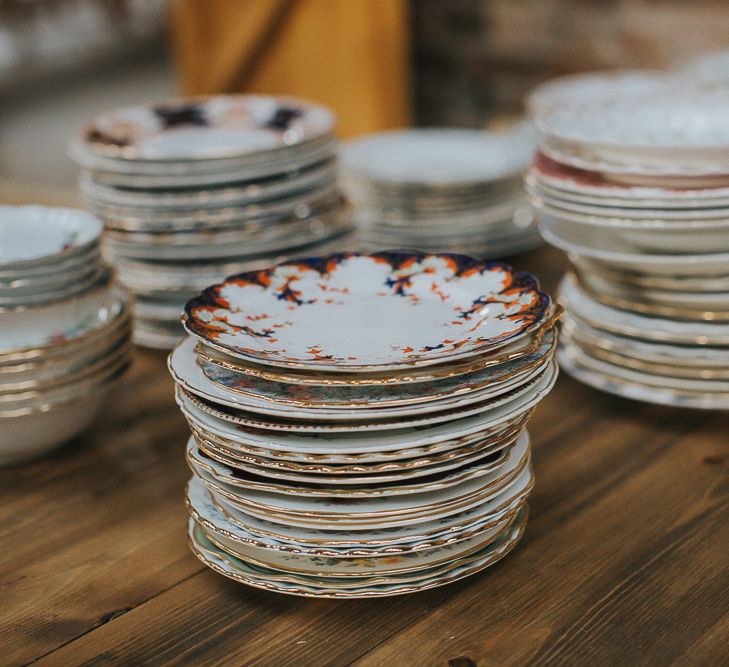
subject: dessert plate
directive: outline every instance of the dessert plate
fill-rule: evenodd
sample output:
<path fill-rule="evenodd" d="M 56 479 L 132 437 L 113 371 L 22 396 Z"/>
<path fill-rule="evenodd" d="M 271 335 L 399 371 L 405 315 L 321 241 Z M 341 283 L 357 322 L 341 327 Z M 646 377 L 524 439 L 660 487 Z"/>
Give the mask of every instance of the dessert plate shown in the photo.
<path fill-rule="evenodd" d="M 86 128 L 83 134 L 83 148 L 95 154 L 121 160 L 150 161 L 195 161 L 265 155 L 267 151 L 281 150 L 331 134 L 334 128 L 334 117 L 328 109 L 292 98 L 280 98 L 258 95 L 216 96 L 189 101 L 171 101 L 149 106 L 130 107 L 100 116 Z"/>
<path fill-rule="evenodd" d="M 553 331 L 548 331 L 536 350 L 509 361 L 477 371 L 433 381 L 407 385 L 343 386 L 310 386 L 293 384 L 258 378 L 214 365 L 198 358 L 198 364 L 206 377 L 225 390 L 234 392 L 254 401 L 261 400 L 276 404 L 310 408 L 343 408 L 358 407 L 370 410 L 377 408 L 440 401 L 466 393 L 475 400 L 491 395 L 507 382 L 521 378 L 528 379 L 532 370 L 539 368 L 550 360 L 557 340 Z M 195 345 L 192 341 L 182 346 L 189 348 Z"/>
<path fill-rule="evenodd" d="M 512 405 L 494 409 L 491 416 L 495 423 L 482 429 L 480 422 L 471 417 L 452 424 L 455 431 L 454 436 L 444 423 L 427 428 L 407 429 L 370 434 L 366 432 L 329 434 L 323 433 L 282 433 L 260 430 L 239 425 L 221 419 L 200 409 L 194 396 L 184 393 L 181 389 L 176 396 L 185 416 L 192 426 L 231 451 L 292 461 L 337 465 L 355 463 L 389 461 L 436 454 L 499 438 L 505 430 L 521 427 L 531 410 L 516 411 Z M 499 416 L 509 414 L 499 423 Z"/>
<path fill-rule="evenodd" d="M 480 130 L 454 129 L 426 129 L 421 128 L 387 132 L 351 141 L 341 150 L 341 159 L 344 167 L 376 181 L 443 187 L 504 180 L 519 175 L 529 162 L 533 149 L 531 137 L 520 127 L 516 131 L 499 133 Z"/>
<path fill-rule="evenodd" d="M 530 274 L 517 273 L 504 264 L 479 262 L 459 255 L 430 255 L 421 253 L 393 252 L 368 255 L 350 253 L 289 261 L 264 271 L 240 274 L 208 289 L 187 304 L 183 321 L 186 330 L 207 345 L 245 359 L 286 367 L 369 372 L 416 364 L 431 364 L 474 354 L 506 345 L 536 330 L 547 317 L 550 301 Z M 336 322 L 336 326 L 324 327 L 321 322 Z"/>
<path fill-rule="evenodd" d="M 221 501 L 215 499 L 200 480 L 193 476 L 188 486 L 188 507 L 197 510 L 197 519 L 208 520 L 210 527 L 226 530 L 232 534 L 244 534 L 251 539 L 275 546 L 289 545 L 294 549 L 319 552 L 323 555 L 357 556 L 367 551 L 398 553 L 447 542 L 455 535 L 463 535 L 486 524 L 494 518 L 517 509 L 523 505 L 533 486 L 534 478 L 531 469 L 527 467 L 512 486 L 490 500 L 446 518 L 414 524 L 407 524 L 382 528 L 375 527 L 364 530 L 343 530 L 333 527 L 319 529 L 279 524 L 255 517 L 240 510 L 224 506 Z"/>
<path fill-rule="evenodd" d="M 465 394 L 457 393 L 449 397 L 432 400 L 428 402 L 411 404 L 398 402 L 393 405 L 380 407 L 375 398 L 371 405 L 364 402 L 339 403 L 336 407 L 321 407 L 315 404 L 278 402 L 243 393 L 232 391 L 208 378 L 197 363 L 193 353 L 194 341 L 188 337 L 170 354 L 168 367 L 175 381 L 184 389 L 212 403 L 257 414 L 293 420 L 344 421 L 360 420 L 364 421 L 393 419 L 399 417 L 410 417 L 467 407 L 476 403 L 482 404 L 484 400 L 494 399 L 522 386 L 530 380 L 542 374 L 551 360 L 551 354 L 543 355 L 524 370 L 515 374 L 513 370 L 505 372 L 506 379 Z M 335 394 L 343 388 L 335 388 L 318 393 Z M 394 387 L 374 387 L 379 390 L 398 390 Z M 507 363 L 516 365 L 516 361 Z"/>
<path fill-rule="evenodd" d="M 711 252 L 684 254 L 660 254 L 646 253 L 625 241 L 615 237 L 610 231 L 592 227 L 587 229 L 573 225 L 568 222 L 545 215 L 540 218 L 540 231 L 547 242 L 567 252 L 597 261 L 611 268 L 640 273 L 649 273 L 653 275 L 670 276 L 688 275 L 693 277 L 714 275 L 725 273 L 729 264 L 729 252 Z"/>
<path fill-rule="evenodd" d="M 599 303 L 579 287 L 573 276 L 566 276 L 560 286 L 561 297 L 575 315 L 595 328 L 627 337 L 635 337 L 646 341 L 670 343 L 680 345 L 693 345 L 724 346 L 729 345 L 729 324 L 698 321 L 694 322 L 677 321 L 673 319 L 650 317 L 626 311 Z"/>
<path fill-rule="evenodd" d="M 368 586 L 364 585 L 354 589 L 338 589 L 328 588 L 322 581 L 298 579 L 296 583 L 282 582 L 280 573 L 274 570 L 258 567 L 236 558 L 217 547 L 206 538 L 203 530 L 190 518 L 189 531 L 189 540 L 191 548 L 197 557 L 206 565 L 217 572 L 227 577 L 254 587 L 288 594 L 312 597 L 335 598 L 371 598 L 396 595 L 424 590 L 449 583 L 473 574 L 495 563 L 511 551 L 523 534 L 526 516 L 520 516 L 514 527 L 505 536 L 491 544 L 464 564 L 443 574 L 433 569 L 424 574 L 423 578 L 406 584 L 381 584 Z"/>
<path fill-rule="evenodd" d="M 83 211 L 74 209 L 50 208 L 39 206 L 1 206 L 0 211 L 0 270 L 6 276 L 11 273 L 15 274 L 43 266 L 49 268 L 70 258 L 81 255 L 98 242 L 102 229 L 101 223 L 93 216 Z"/>
<path fill-rule="evenodd" d="M 484 424 L 492 424 L 491 418 L 492 410 L 506 404 L 515 407 L 517 413 L 539 401 L 552 387 L 558 374 L 557 366 L 552 361 L 541 374 L 517 388 L 497 397 L 463 407 L 449 409 L 439 413 L 422 415 L 407 416 L 373 421 L 369 420 L 330 421 L 304 420 L 266 419 L 264 415 L 223 407 L 216 407 L 216 404 L 198 398 L 181 388 L 186 398 L 194 401 L 199 408 L 209 414 L 236 425 L 270 432 L 293 433 L 327 433 L 332 434 L 385 431 L 391 431 L 437 424 L 480 414 Z"/>

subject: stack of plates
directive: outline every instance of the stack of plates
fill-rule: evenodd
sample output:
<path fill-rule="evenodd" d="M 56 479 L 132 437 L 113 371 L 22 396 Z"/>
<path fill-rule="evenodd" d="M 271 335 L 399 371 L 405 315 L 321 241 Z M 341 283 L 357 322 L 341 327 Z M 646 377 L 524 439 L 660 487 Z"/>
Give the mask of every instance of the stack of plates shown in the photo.
<path fill-rule="evenodd" d="M 526 180 L 538 206 L 544 239 L 569 253 L 574 272 L 563 282 L 562 297 L 568 306 L 560 362 L 568 372 L 592 385 L 621 395 L 657 403 L 705 408 L 729 408 L 729 119 L 726 113 L 729 91 L 688 88 L 685 84 L 671 90 L 604 98 L 600 101 L 556 106 L 536 117 L 543 136 L 542 147 Z"/>
<path fill-rule="evenodd" d="M 463 256 L 395 252 L 370 255 L 344 254 L 291 261 L 265 271 L 234 276 L 204 292 L 185 306 L 184 324 L 191 336 L 171 354 L 169 365 L 177 384 L 177 400 L 193 431 L 186 452 L 193 476 L 188 489 L 189 537 L 193 552 L 213 570 L 253 586 L 294 594 L 329 597 L 373 597 L 421 590 L 453 581 L 491 565 L 512 549 L 525 529 L 527 497 L 533 484 L 526 421 L 556 380 L 554 308 L 533 277 L 501 264 L 480 262 Z"/>
<path fill-rule="evenodd" d="M 517 129 L 502 133 L 473 130 L 445 129 L 419 129 L 386 133 L 352 141 L 342 149 L 343 185 L 353 204 L 362 247 L 373 250 L 395 247 L 415 248 L 435 252 L 447 251 L 464 252 L 484 258 L 503 256 L 533 248 L 541 242 L 532 209 L 522 195 L 521 178 L 533 154 L 534 141 L 530 126 L 520 125 Z"/>
<path fill-rule="evenodd" d="M 71 154 L 83 169 L 81 187 L 90 208 L 105 221 L 104 255 L 118 268 L 119 279 L 137 295 L 135 340 L 142 345 L 169 348 L 183 336 L 178 316 L 186 300 L 205 286 L 235 272 L 263 268 L 294 253 L 320 251 L 321 247 L 340 249 L 349 224 L 341 196 L 336 189 L 334 119 L 329 110 L 297 100 L 259 96 L 223 96 L 120 110 L 97 118 L 71 147 Z"/>
<path fill-rule="evenodd" d="M 124 291 L 114 285 L 109 270 L 100 262 L 99 241 L 102 223 L 83 211 L 37 207 L 0 207 L 0 465 L 18 463 L 40 455 L 80 433 L 99 411 L 107 390 L 130 363 L 130 299 Z"/>

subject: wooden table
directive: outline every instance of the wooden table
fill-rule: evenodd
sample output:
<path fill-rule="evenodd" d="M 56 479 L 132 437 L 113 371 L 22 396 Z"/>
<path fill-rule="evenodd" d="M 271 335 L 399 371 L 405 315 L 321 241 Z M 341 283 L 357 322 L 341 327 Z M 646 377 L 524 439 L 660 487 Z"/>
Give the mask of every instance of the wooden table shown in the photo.
<path fill-rule="evenodd" d="M 141 351 L 125 386 L 102 419 L 84 436 L 48 460 L 0 472 L 1 523 L 0 664 L 77 665 L 189 663 L 193 664 L 320 665 L 565 665 L 729 665 L 729 419 L 726 414 L 683 411 L 634 403 L 594 391 L 564 376 L 530 423 L 537 478 L 525 540 L 504 561 L 483 573 L 450 586 L 410 596 L 364 601 L 309 600 L 269 593 L 239 585 L 205 569 L 187 549 L 183 492 L 188 473 L 182 456 L 188 430 L 174 402 L 164 354 Z M 535 270 L 552 290 L 562 263 L 557 253 L 546 249 L 514 259 L 514 266 Z"/>

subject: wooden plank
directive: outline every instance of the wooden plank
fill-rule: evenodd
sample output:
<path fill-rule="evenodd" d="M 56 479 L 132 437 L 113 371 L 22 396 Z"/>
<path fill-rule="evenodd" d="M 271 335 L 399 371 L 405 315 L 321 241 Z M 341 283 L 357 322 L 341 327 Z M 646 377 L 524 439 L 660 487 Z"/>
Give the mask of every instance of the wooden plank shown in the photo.
<path fill-rule="evenodd" d="M 296 599 L 243 588 L 207 572 L 185 582 L 180 587 L 164 593 L 53 654 L 40 664 L 74 664 L 95 658 L 99 646 L 105 646 L 105 657 L 118 664 L 140 663 L 177 658 L 211 664 L 227 660 L 233 663 L 260 664 L 293 661 L 299 664 L 345 664 L 415 622 L 427 618 L 445 601 L 450 600 L 455 605 L 473 583 L 478 586 L 482 578 L 414 596 L 406 596 L 383 600 L 342 602 Z M 537 438 L 544 443 L 560 443 L 562 435 L 580 427 L 580 415 L 584 428 L 596 438 L 602 433 L 602 423 L 590 428 L 590 416 L 595 405 L 588 402 L 579 403 L 573 419 L 557 420 L 561 402 L 557 400 L 544 406 L 545 420 L 544 432 L 552 440 Z M 571 400 L 583 389 L 575 383 L 565 382 L 565 398 Z M 153 624 L 153 618 L 166 618 L 165 625 Z M 170 648 L 176 642 L 183 642 L 175 649 Z M 205 619 L 203 630 L 199 619 Z M 401 662 L 400 664 L 429 664 Z"/>
<path fill-rule="evenodd" d="M 4 574 L 1 587 L 0 633 L 3 661 L 13 665 L 37 657 L 107 621 L 109 617 L 133 607 L 202 569 L 187 552 L 183 527 L 185 513 L 181 497 L 188 474 L 182 455 L 188 429 L 172 400 L 172 383 L 164 366 L 164 354 L 140 353 L 129 377 L 104 414 L 85 435 L 51 457 L 27 466 L 0 470 L 0 521 L 4 535 L 0 566 Z"/>
<path fill-rule="evenodd" d="M 681 659 L 709 627 L 717 639 L 726 636 L 729 537 L 726 468 L 706 461 L 728 457 L 726 439 L 711 418 L 667 410 L 639 409 L 622 401 L 613 401 L 615 412 L 593 424 L 581 447 L 577 440 L 552 460 L 545 458 L 537 468 L 538 478 L 530 524 L 523 547 L 469 589 L 365 656 L 360 665 L 398 664 L 406 658 L 412 664 L 458 664 L 457 658 L 463 658 L 460 664 L 545 664 L 564 665 L 665 664 Z M 706 649 L 714 656 L 729 657 L 728 645 L 712 644 Z"/>

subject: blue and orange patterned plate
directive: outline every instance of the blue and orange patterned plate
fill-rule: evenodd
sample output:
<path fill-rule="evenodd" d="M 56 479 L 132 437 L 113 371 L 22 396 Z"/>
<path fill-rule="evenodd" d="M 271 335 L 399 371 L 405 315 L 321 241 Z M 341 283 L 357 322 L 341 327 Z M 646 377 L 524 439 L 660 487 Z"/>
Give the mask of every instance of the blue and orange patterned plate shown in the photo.
<path fill-rule="evenodd" d="M 239 274 L 211 287 L 186 305 L 183 320 L 186 330 L 207 345 L 239 358 L 278 367 L 347 372 L 369 372 L 446 362 L 500 348 L 537 330 L 549 316 L 551 303 L 531 274 L 519 272 L 502 263 L 483 262 L 462 255 L 391 251 L 371 254 L 343 253 L 288 261 L 266 270 Z"/>

